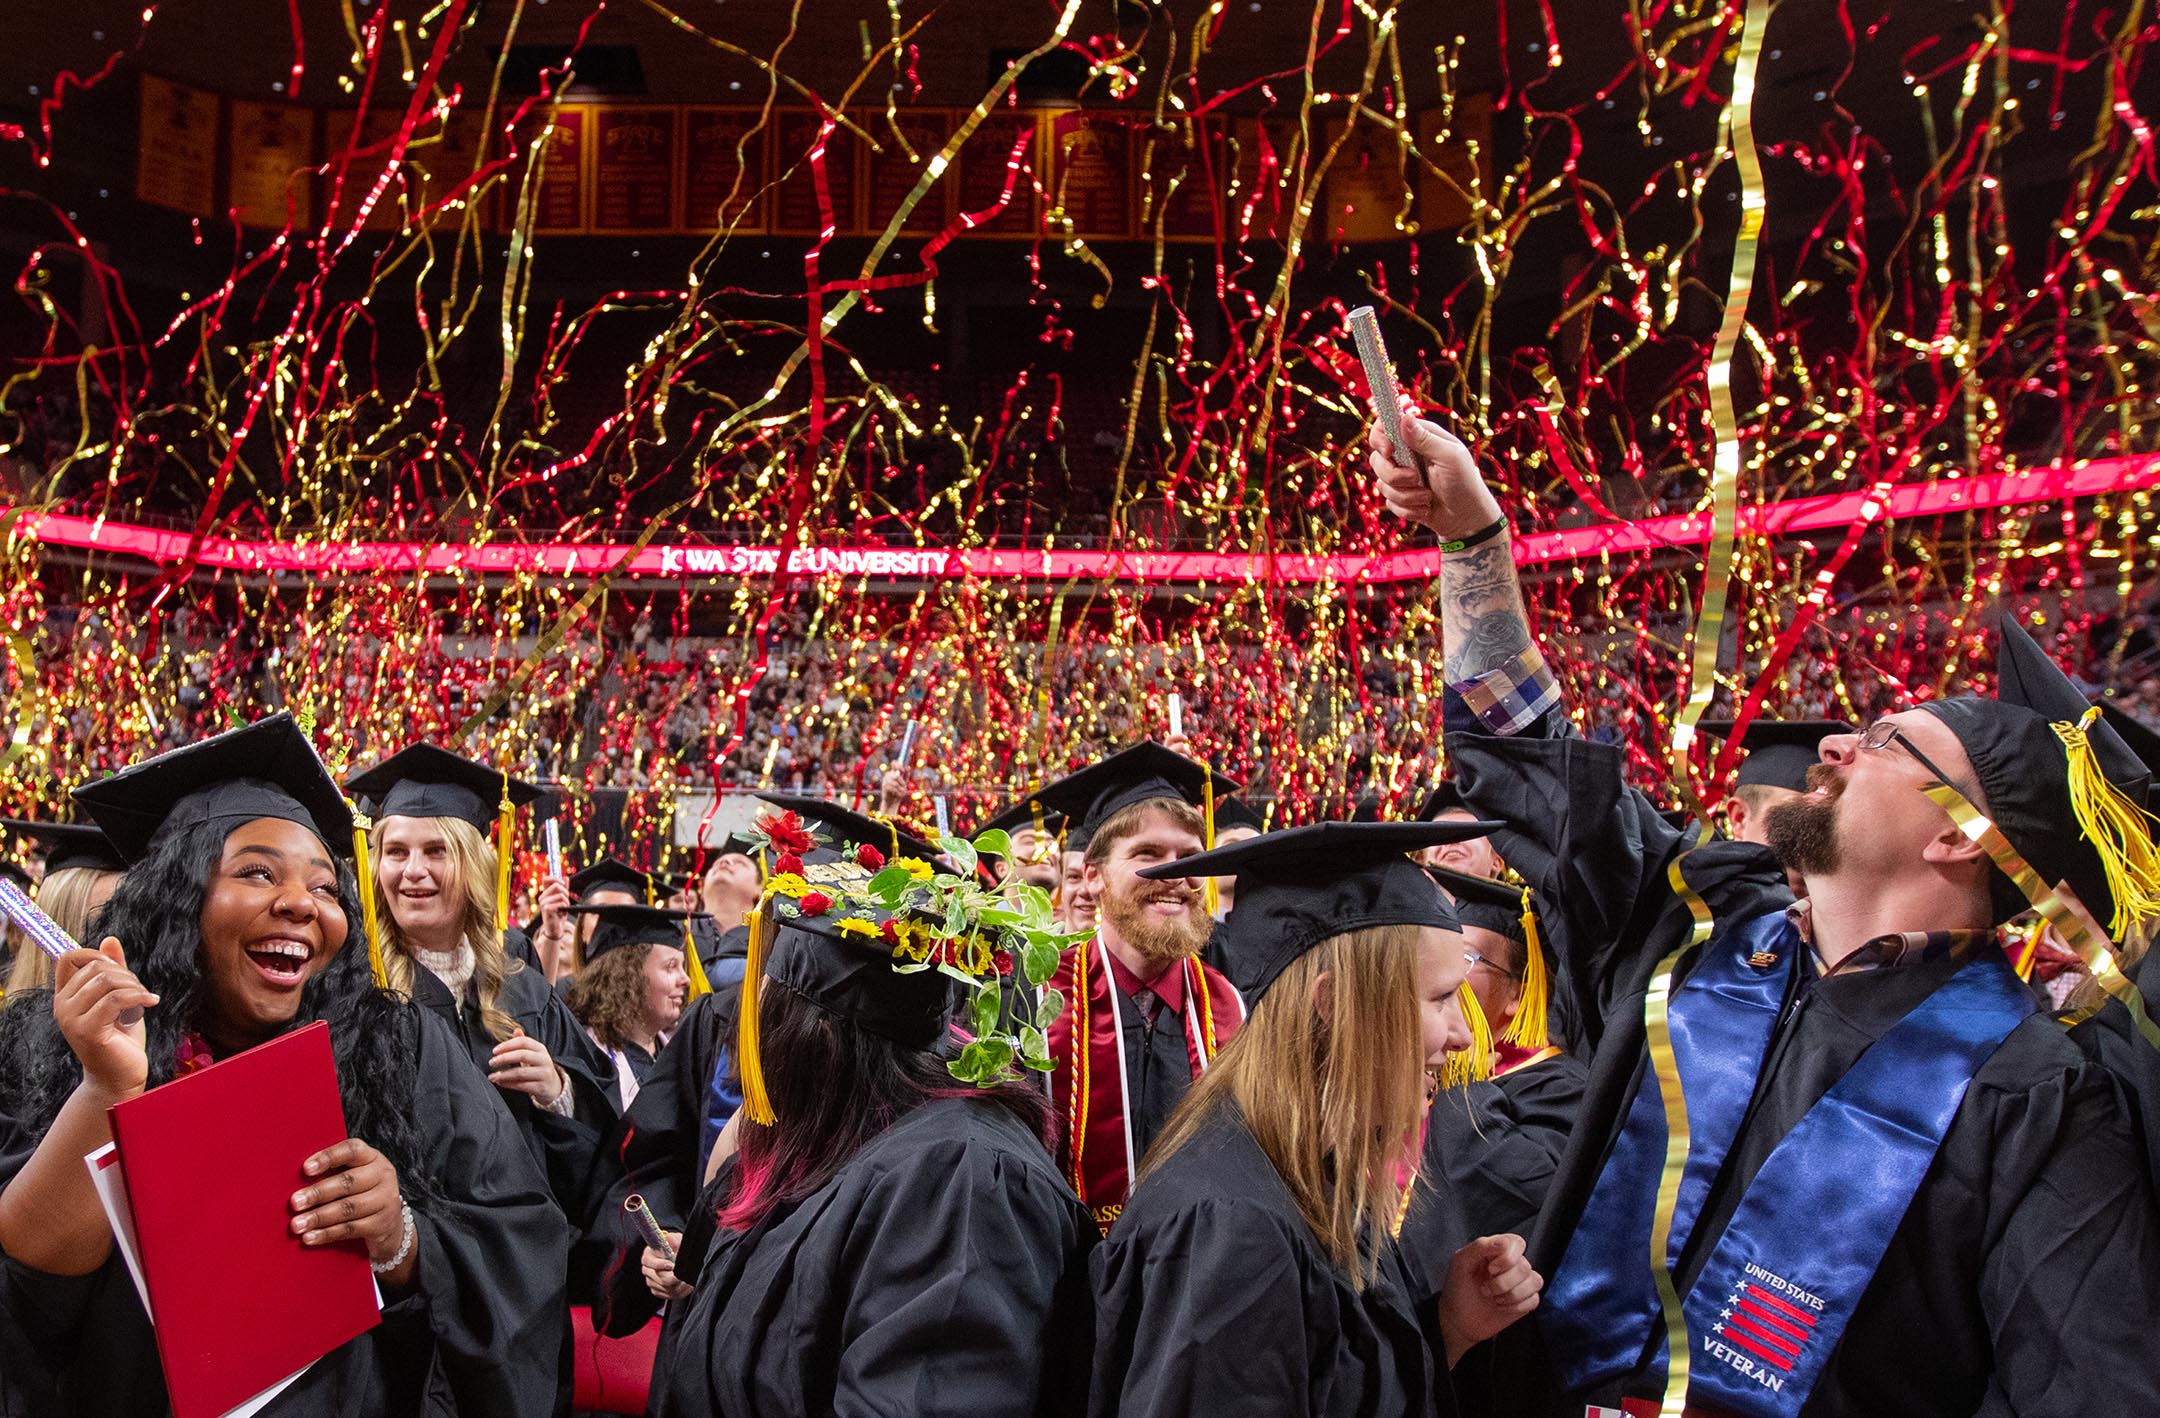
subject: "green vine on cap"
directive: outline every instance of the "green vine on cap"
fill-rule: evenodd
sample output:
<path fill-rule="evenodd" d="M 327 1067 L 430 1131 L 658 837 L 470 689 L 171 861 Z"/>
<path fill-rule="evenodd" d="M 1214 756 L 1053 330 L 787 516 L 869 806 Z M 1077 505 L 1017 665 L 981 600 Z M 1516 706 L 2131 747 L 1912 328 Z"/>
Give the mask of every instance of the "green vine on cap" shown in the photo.
<path fill-rule="evenodd" d="M 762 819 L 752 833 L 766 848 L 784 853 L 792 870 L 776 870 L 766 885 L 766 898 L 783 918 L 818 921 L 818 930 L 882 941 L 892 951 L 894 972 L 907 975 L 935 969 L 968 991 L 960 1018 L 969 1040 L 947 1067 L 958 1081 L 986 1087 L 1051 1068 L 1046 1030 L 1066 1006 L 1063 994 L 1049 985 L 1064 951 L 1087 936 L 1058 929 L 1047 892 L 1024 883 L 986 888 L 975 874 L 981 856 L 1011 857 L 1008 834 L 992 828 L 972 840 L 939 836 L 940 864 L 905 858 L 888 862 L 873 848 L 844 852 L 840 861 L 801 866 L 801 854 L 827 843 L 822 833 L 790 812 Z"/>

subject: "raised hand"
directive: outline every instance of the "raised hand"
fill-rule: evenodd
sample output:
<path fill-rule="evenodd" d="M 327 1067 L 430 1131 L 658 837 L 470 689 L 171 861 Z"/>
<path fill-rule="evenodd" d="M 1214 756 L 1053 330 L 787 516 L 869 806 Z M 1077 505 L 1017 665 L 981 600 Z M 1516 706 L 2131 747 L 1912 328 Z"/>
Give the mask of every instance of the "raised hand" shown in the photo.
<path fill-rule="evenodd" d="M 96 951 L 77 948 L 56 961 L 53 1009 L 55 1021 L 83 1068 L 85 1082 L 109 1102 L 140 1095 L 147 1083 L 146 1029 L 140 1011 L 157 1005 L 160 997 L 146 989 L 127 966 L 121 942 L 108 935 Z M 120 1023 L 123 1014 L 134 1011 L 131 1024 Z"/>
<path fill-rule="evenodd" d="M 640 1263 L 642 1276 L 651 1294 L 662 1301 L 674 1300 L 692 1294 L 692 1287 L 676 1278 L 674 1262 L 657 1250 L 648 1246 L 643 1252 Z M 682 1237 L 680 1232 L 662 1230 L 662 1234 L 666 1237 L 671 1247 L 679 1247 Z"/>
<path fill-rule="evenodd" d="M 1485 483 L 1467 446 L 1436 423 L 1406 415 L 1403 421 L 1404 436 L 1421 467 L 1401 466 L 1386 433 L 1376 424 L 1368 432 L 1369 461 L 1387 508 L 1397 517 L 1432 528 L 1445 540 L 1466 536 L 1492 524 L 1502 516 L 1498 502 Z"/>

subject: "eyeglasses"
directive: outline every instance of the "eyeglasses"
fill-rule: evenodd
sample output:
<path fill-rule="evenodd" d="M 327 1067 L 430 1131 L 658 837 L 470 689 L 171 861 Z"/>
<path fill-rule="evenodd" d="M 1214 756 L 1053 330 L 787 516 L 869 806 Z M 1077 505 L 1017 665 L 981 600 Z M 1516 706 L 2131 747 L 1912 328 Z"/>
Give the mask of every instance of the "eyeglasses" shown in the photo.
<path fill-rule="evenodd" d="M 1955 787 L 1955 780 L 1934 764 L 1894 722 L 1884 719 L 1875 721 L 1858 738 L 1858 747 L 1864 750 L 1881 750 L 1895 744 L 1909 754 L 1932 775 L 1937 782 Z"/>

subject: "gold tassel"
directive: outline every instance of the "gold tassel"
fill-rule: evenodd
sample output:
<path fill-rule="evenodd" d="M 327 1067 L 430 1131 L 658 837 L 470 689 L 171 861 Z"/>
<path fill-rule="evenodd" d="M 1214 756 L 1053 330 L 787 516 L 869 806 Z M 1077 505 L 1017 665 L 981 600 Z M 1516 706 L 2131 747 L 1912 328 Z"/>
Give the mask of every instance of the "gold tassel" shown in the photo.
<path fill-rule="evenodd" d="M 376 893 L 373 877 L 369 839 L 372 822 L 356 810 L 353 814 L 357 885 L 362 908 L 363 928 L 372 980 L 378 989 L 388 989 L 387 973 L 381 952 Z"/>
<path fill-rule="evenodd" d="M 766 901 L 752 912 L 748 922 L 749 935 L 744 979 L 739 997 L 737 1059 L 745 1115 L 752 1124 L 771 1126 L 774 1118 L 763 1075 L 758 1039 L 761 983 L 770 919 Z"/>
<path fill-rule="evenodd" d="M 507 771 L 502 771 L 502 796 L 499 804 L 497 840 L 498 862 L 495 929 L 499 932 L 507 929 L 510 910 L 510 888 L 514 824 L 514 806 L 511 800 Z"/>
<path fill-rule="evenodd" d="M 1550 987 L 1530 892 L 1526 887 L 1522 893 L 1521 922 L 1527 942 L 1518 1008 L 1501 1037 L 1501 1042 L 1517 1048 L 1540 1049 L 1550 1043 L 1548 1023 Z"/>
<path fill-rule="evenodd" d="M 693 1000 L 713 992 L 695 946 L 690 921 L 683 922 L 683 946 L 688 984 L 688 999 Z"/>
<path fill-rule="evenodd" d="M 2160 917 L 2160 852 L 2152 838 L 2153 818 L 2106 779 L 2086 731 L 2101 714 L 2096 705 L 2076 725 L 2060 722 L 2050 725 L 2065 747 L 2071 805 L 2083 836 L 2101 860 L 2115 909 L 2109 933 L 2119 941 L 2135 925 Z"/>
<path fill-rule="evenodd" d="M 1489 1024 L 1471 988 L 1466 982 L 1458 991 L 1461 1009 L 1472 1035 L 1472 1043 L 1469 1048 L 1450 1055 L 1442 1071 L 1441 1086 L 1445 1088 L 1458 1087 L 1490 1077 L 1493 1059 L 1493 1039 Z"/>
<path fill-rule="evenodd" d="M 1215 845 L 1215 796 L 1212 769 L 1204 770 L 1203 805 L 1203 834 L 1204 850 L 1212 850 Z M 1215 878 L 1210 876 L 1203 879 L 1204 904 L 1206 912 L 1211 918 L 1217 914 L 1219 907 L 1219 895 Z"/>

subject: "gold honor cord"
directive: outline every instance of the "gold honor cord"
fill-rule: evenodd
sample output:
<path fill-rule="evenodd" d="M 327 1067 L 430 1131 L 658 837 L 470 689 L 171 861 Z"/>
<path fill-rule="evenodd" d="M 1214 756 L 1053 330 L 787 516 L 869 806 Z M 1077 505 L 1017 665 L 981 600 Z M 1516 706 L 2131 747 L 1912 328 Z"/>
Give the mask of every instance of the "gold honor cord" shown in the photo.
<path fill-rule="evenodd" d="M 1657 1081 L 1669 1136 L 1661 1171 L 1651 1233 L 1649 1258 L 1666 1334 L 1667 1378 L 1660 1413 L 1676 1418 L 1683 1413 L 1689 1375 L 1690 1347 L 1685 1315 L 1667 1259 L 1677 1199 L 1691 1143 L 1683 1091 L 1669 1030 L 1669 1010 L 1673 973 L 1685 952 L 1708 941 L 1713 931 L 1713 916 L 1706 902 L 1683 877 L 1685 852 L 1668 864 L 1668 880 L 1675 895 L 1685 904 L 1695 921 L 1688 939 L 1659 962 L 1650 981 L 1643 1010 L 1650 1066 Z"/>
<path fill-rule="evenodd" d="M 2137 988 L 2120 972 L 2108 941 L 2094 935 L 2079 912 L 2066 905 L 2006 839 L 1995 824 L 1954 788 L 1936 781 L 1922 791 L 1947 812 L 1961 831 L 1985 850 L 1993 863 L 2009 878 L 2071 948 L 2082 958 L 2097 985 L 2125 1006 L 2139 1034 L 2155 1048 L 2160 1048 L 2160 1029 L 2147 1012 Z"/>
<path fill-rule="evenodd" d="M 1706 555 L 1703 601 L 1694 631 L 1683 705 L 1674 725 L 1669 775 L 1695 815 L 1702 818 L 1707 812 L 1688 777 L 1687 758 L 1699 723 L 1715 693 L 1717 663 L 1728 606 L 1735 551 L 1741 456 L 1739 422 L 1732 386 L 1733 361 L 1744 336 L 1766 199 L 1752 125 L 1752 108 L 1763 30 L 1772 0 L 1745 0 L 1727 120 L 1729 132 L 1728 151 L 1739 168 L 1742 209 L 1722 317 L 1709 368 L 1710 404 L 1716 437 L 1711 488 L 1712 538 Z"/>

